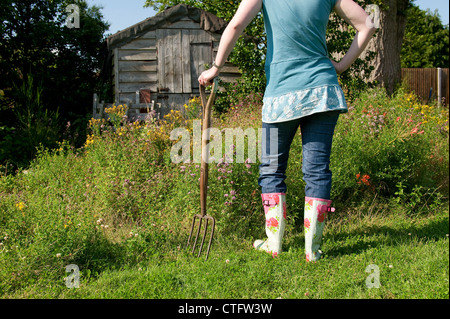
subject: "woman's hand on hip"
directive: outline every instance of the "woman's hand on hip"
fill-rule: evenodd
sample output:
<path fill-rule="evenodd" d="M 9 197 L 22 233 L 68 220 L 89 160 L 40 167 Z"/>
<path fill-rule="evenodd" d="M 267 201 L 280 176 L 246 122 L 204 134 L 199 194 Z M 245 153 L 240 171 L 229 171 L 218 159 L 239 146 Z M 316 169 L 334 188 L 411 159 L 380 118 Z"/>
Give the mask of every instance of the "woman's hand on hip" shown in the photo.
<path fill-rule="evenodd" d="M 342 70 L 342 68 L 339 63 L 333 60 L 331 60 L 332 63 L 336 71 L 336 72 L 338 75 L 342 73 L 345 70 Z"/>

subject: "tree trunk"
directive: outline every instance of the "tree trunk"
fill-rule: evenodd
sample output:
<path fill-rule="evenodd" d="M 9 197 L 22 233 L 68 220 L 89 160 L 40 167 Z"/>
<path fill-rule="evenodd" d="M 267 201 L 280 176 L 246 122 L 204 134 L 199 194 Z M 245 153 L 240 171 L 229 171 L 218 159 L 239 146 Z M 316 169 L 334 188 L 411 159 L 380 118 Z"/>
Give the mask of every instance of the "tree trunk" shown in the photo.
<path fill-rule="evenodd" d="M 397 86 L 401 81 L 401 62 L 400 55 L 406 23 L 406 12 L 411 0 L 385 0 L 384 5 L 381 9 L 380 16 L 379 29 L 376 36 L 370 42 L 366 50 L 378 52 L 376 56 L 372 61 L 372 64 L 375 68 L 368 81 L 376 81 L 385 88 L 388 94 L 392 94 Z"/>

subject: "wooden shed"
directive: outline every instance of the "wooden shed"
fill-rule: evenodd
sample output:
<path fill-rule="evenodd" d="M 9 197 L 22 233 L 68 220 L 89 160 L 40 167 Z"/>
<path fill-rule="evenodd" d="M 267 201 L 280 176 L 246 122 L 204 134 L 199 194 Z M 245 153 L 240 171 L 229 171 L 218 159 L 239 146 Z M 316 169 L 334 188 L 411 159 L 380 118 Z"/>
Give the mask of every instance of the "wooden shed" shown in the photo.
<path fill-rule="evenodd" d="M 134 25 L 107 38 L 108 57 L 105 71 L 111 74 L 114 88 L 114 104 L 128 104 L 130 118 L 140 118 L 144 117 L 149 104 L 158 105 L 161 116 L 168 113 L 172 109 L 181 109 L 188 100 L 199 93 L 198 76 L 214 61 L 221 35 L 226 26 L 227 22 L 208 12 L 184 4 L 180 4 L 169 8 L 163 12 Z M 227 82 L 235 81 L 240 75 L 238 68 L 227 62 L 220 76 L 221 80 Z M 99 117 L 105 105 L 98 102 L 94 95 L 94 116 Z"/>

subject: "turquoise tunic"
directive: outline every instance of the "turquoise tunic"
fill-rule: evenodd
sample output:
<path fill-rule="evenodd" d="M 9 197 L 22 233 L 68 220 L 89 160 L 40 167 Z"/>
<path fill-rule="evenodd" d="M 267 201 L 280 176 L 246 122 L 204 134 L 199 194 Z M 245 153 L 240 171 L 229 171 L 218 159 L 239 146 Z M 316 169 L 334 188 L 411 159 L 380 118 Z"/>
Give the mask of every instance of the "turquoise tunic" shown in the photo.
<path fill-rule="evenodd" d="M 265 27 L 267 35 L 267 52 L 265 68 L 267 82 L 263 102 L 263 109 L 262 114 L 263 122 L 270 123 L 282 122 L 296 119 L 316 113 L 334 110 L 348 111 L 343 91 L 339 85 L 335 69 L 329 58 L 326 43 L 326 32 L 329 16 L 337 0 L 263 0 L 263 10 Z"/>

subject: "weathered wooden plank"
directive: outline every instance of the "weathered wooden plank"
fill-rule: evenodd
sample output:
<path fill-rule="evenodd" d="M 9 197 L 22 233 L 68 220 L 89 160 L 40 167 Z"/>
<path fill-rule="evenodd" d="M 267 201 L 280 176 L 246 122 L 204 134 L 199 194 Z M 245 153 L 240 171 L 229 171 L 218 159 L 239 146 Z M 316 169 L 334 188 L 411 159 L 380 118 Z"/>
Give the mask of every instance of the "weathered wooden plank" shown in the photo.
<path fill-rule="evenodd" d="M 143 39 L 157 39 L 157 34 L 156 30 L 151 30 L 153 31 L 150 31 L 144 34 L 139 38 Z"/>
<path fill-rule="evenodd" d="M 139 83 L 135 82 L 137 83 L 121 83 L 120 86 L 120 92 L 123 93 L 132 93 L 134 94 L 141 89 L 150 89 L 152 93 L 157 91 L 157 82 L 145 82 Z"/>
<path fill-rule="evenodd" d="M 144 49 L 149 49 L 156 50 L 156 38 L 146 39 L 138 38 L 121 47 L 121 49 L 139 50 Z"/>
<path fill-rule="evenodd" d="M 129 50 L 119 49 L 119 60 L 123 61 L 124 60 L 155 60 L 157 59 L 156 50 L 152 49 L 153 50 Z"/>
<path fill-rule="evenodd" d="M 190 49 L 191 57 L 191 89 L 199 89 L 198 78 L 202 72 L 206 69 L 207 65 L 211 65 L 212 61 L 212 41 L 210 33 L 204 31 L 190 30 L 191 50 Z"/>
<path fill-rule="evenodd" d="M 191 71 L 190 69 L 191 75 L 191 89 L 198 88 L 199 86 L 197 81 L 198 77 L 201 73 L 201 69 L 202 67 L 199 62 L 200 50 L 198 45 L 193 45 L 191 42 L 190 49 L 190 59 Z"/>
<path fill-rule="evenodd" d="M 136 92 L 126 92 L 120 94 L 122 103 L 123 103 L 126 101 L 129 108 L 129 109 L 133 109 L 144 107 L 147 105 L 144 103 L 136 103 L 137 95 L 136 97 Z M 156 100 L 157 96 L 156 92 L 155 94 L 150 97 L 151 100 Z"/>
<path fill-rule="evenodd" d="M 121 93 L 120 92 L 119 97 L 116 101 L 116 104 L 124 104 L 129 105 L 135 102 L 135 93 L 133 94 Z"/>
<path fill-rule="evenodd" d="M 120 83 L 127 83 L 146 82 L 156 82 L 157 80 L 157 76 L 156 72 L 120 72 L 119 75 L 119 79 Z"/>
<path fill-rule="evenodd" d="M 182 51 L 182 67 L 183 93 L 190 93 L 192 92 L 191 83 L 191 68 L 190 45 L 190 34 L 189 30 L 182 30 L 182 43 L 181 47 Z"/>
<path fill-rule="evenodd" d="M 220 42 L 221 38 L 221 34 L 215 33 L 209 33 L 210 36 L 212 41 L 214 41 L 218 43 Z"/>
<path fill-rule="evenodd" d="M 120 91 L 119 84 L 119 49 L 117 48 L 115 49 L 114 50 L 114 85 L 115 101 L 118 101 L 119 99 L 119 89 Z"/>
<path fill-rule="evenodd" d="M 157 62 L 156 60 L 150 61 L 134 61 L 130 60 L 132 61 L 119 61 L 119 71 L 122 72 L 134 71 L 151 72 L 157 72 Z"/>
<path fill-rule="evenodd" d="M 176 93 L 183 93 L 183 78 L 182 74 L 183 70 L 182 65 L 182 34 L 180 29 L 173 29 L 168 31 L 172 36 L 172 52 L 171 61 L 173 65 L 173 87 L 171 88 L 171 92 Z"/>
<path fill-rule="evenodd" d="M 166 85 L 164 88 L 169 90 L 166 92 L 173 92 L 174 83 L 174 65 L 172 59 L 172 50 L 173 34 L 171 34 L 168 29 L 164 30 L 165 34 L 164 49 L 165 54 L 164 55 L 165 73 L 164 73 Z"/>
<path fill-rule="evenodd" d="M 165 39 L 165 31 L 161 29 L 157 29 L 159 30 L 156 30 L 157 41 L 158 63 L 158 86 L 162 88 L 166 88 L 165 73 L 165 45 L 164 47 Z"/>
<path fill-rule="evenodd" d="M 194 21 L 189 19 L 190 20 L 181 20 L 168 25 L 163 28 L 172 29 L 196 29 L 201 30 L 200 24 Z"/>

